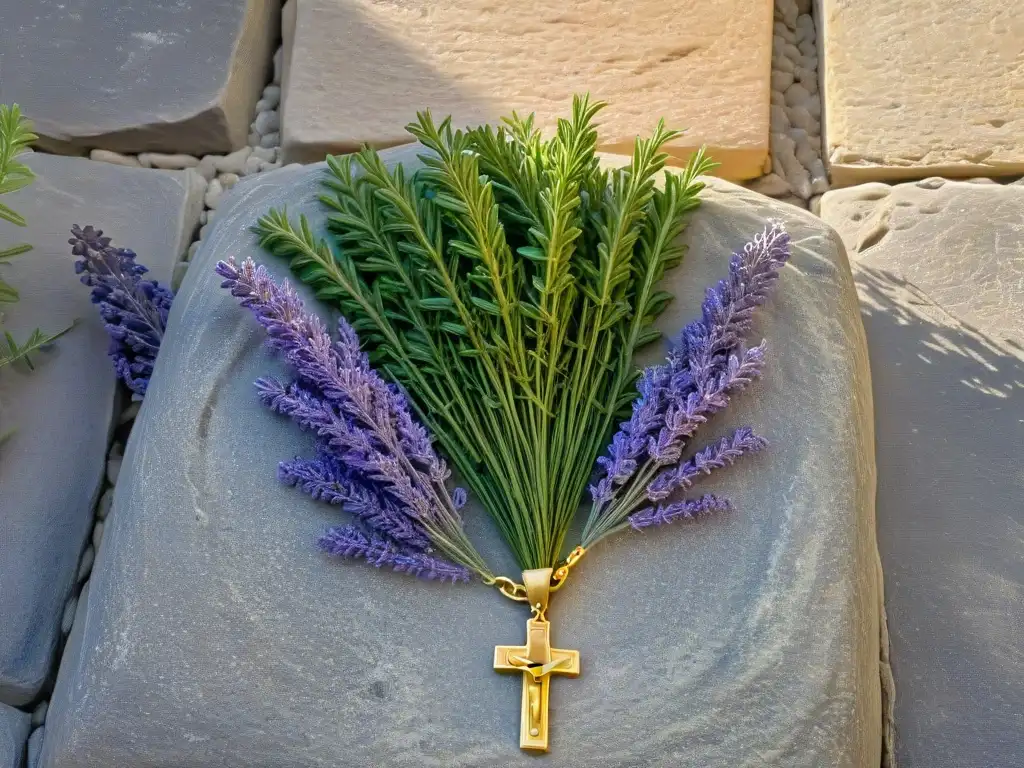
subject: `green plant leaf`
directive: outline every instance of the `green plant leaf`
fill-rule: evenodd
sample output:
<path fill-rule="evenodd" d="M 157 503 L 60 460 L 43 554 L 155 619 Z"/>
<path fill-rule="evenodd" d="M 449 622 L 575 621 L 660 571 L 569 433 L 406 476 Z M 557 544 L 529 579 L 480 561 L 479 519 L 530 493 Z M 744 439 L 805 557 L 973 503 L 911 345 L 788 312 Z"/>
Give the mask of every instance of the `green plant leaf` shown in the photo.
<path fill-rule="evenodd" d="M 651 137 L 637 140 L 628 166 L 607 171 L 598 162 L 596 118 L 604 104 L 579 95 L 550 138 L 542 138 L 532 115 L 507 117 L 501 125 L 455 130 L 449 117 L 439 121 L 421 111 L 407 129 L 425 147 L 419 170 L 389 169 L 374 149 L 328 159 L 320 202 L 328 213 L 326 238 L 314 234 L 306 220 L 290 221 L 284 211 L 270 211 L 255 226 L 263 248 L 289 261 L 293 273 L 345 315 L 361 337 L 374 365 L 409 392 L 415 409 L 497 525 L 523 569 L 555 566 L 595 465 L 617 421 L 635 397 L 634 351 L 661 336 L 651 325 L 673 297 L 657 287 L 665 272 L 679 264 L 685 252 L 679 238 L 704 186 L 697 178 L 714 167 L 700 149 L 681 172 L 667 172 L 664 146 L 681 134 L 659 123 Z"/>

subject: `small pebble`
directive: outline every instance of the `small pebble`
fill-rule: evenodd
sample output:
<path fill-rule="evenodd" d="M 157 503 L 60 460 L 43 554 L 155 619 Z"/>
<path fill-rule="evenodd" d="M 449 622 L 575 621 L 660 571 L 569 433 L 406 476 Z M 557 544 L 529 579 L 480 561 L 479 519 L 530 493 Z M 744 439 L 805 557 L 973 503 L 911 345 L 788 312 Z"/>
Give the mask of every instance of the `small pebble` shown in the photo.
<path fill-rule="evenodd" d="M 252 132 L 249 133 L 247 140 L 247 144 L 251 147 L 260 146 L 261 138 L 259 134 Z"/>
<path fill-rule="evenodd" d="M 791 122 L 788 109 L 773 103 L 770 107 L 770 130 L 774 133 L 784 133 L 789 129 Z"/>
<path fill-rule="evenodd" d="M 804 104 L 810 100 L 810 94 L 804 86 L 798 83 L 793 83 L 785 92 L 784 99 L 787 106 L 795 106 Z"/>
<path fill-rule="evenodd" d="M 203 225 L 207 223 L 209 219 L 209 213 L 207 209 L 205 209 L 200 213 L 199 220 L 199 225 Z"/>
<path fill-rule="evenodd" d="M 810 198 L 809 203 L 809 210 L 816 215 L 820 217 L 820 210 L 822 195 L 818 194 Z"/>
<path fill-rule="evenodd" d="M 796 63 L 800 62 L 803 56 L 797 46 L 788 43 L 783 46 L 783 52 L 785 57 Z"/>
<path fill-rule="evenodd" d="M 112 486 L 116 485 L 117 480 L 123 459 L 123 448 L 119 443 L 115 443 L 110 450 L 106 467 L 106 475 L 108 483 Z"/>
<path fill-rule="evenodd" d="M 815 119 L 820 121 L 821 117 L 821 103 L 819 99 L 811 99 L 802 105 L 805 106 L 809 112 Z"/>
<path fill-rule="evenodd" d="M 217 178 L 221 185 L 225 190 L 230 189 L 239 181 L 239 175 L 235 173 L 222 173 Z"/>
<path fill-rule="evenodd" d="M 93 566 L 95 555 L 95 549 L 90 546 L 85 551 L 82 557 L 77 574 L 77 581 L 82 582 L 87 578 L 91 571 Z"/>
<path fill-rule="evenodd" d="M 796 33 L 788 27 L 783 22 L 777 21 L 773 25 L 774 34 L 782 38 L 785 42 L 794 43 L 796 42 Z"/>
<path fill-rule="evenodd" d="M 143 153 L 139 155 L 139 160 L 144 166 L 149 167 L 168 170 L 181 170 L 194 167 L 200 163 L 199 159 L 191 155 L 183 154 Z"/>
<path fill-rule="evenodd" d="M 815 160 L 819 160 L 819 153 L 813 147 L 805 131 L 804 136 L 802 141 L 798 141 L 796 156 L 802 165 L 809 170 L 811 165 Z"/>
<path fill-rule="evenodd" d="M 216 169 L 218 174 L 225 174 L 229 173 L 241 175 L 244 171 L 245 163 L 252 151 L 252 147 L 246 146 L 220 158 L 216 164 Z"/>
<path fill-rule="evenodd" d="M 774 173 L 771 173 L 767 175 L 750 182 L 748 186 L 751 190 L 770 197 L 778 197 L 788 194 L 791 190 L 789 183 L 782 177 Z"/>
<path fill-rule="evenodd" d="M 276 147 L 267 148 L 263 147 L 254 147 L 252 150 L 252 156 L 268 162 L 272 162 L 276 160 L 277 151 Z"/>
<path fill-rule="evenodd" d="M 794 73 L 787 72 L 773 69 L 771 76 L 771 89 L 783 93 L 794 83 Z"/>
<path fill-rule="evenodd" d="M 283 48 L 279 47 L 273 57 L 273 83 L 279 85 L 281 81 L 283 53 Z"/>
<path fill-rule="evenodd" d="M 277 147 L 280 146 L 280 134 L 276 132 L 265 134 L 259 141 L 259 145 L 265 148 Z"/>
<path fill-rule="evenodd" d="M 775 16 L 780 18 L 785 22 L 787 26 L 793 27 L 795 25 L 799 12 L 798 6 L 796 0 L 776 0 L 775 5 Z"/>
<path fill-rule="evenodd" d="M 191 243 L 188 249 L 186 259 L 187 262 L 191 262 L 193 259 L 201 244 L 198 240 L 192 243 Z"/>
<path fill-rule="evenodd" d="M 798 44 L 798 49 L 803 56 L 808 57 L 815 57 L 817 54 L 817 49 L 814 41 L 805 39 Z"/>
<path fill-rule="evenodd" d="M 772 66 L 774 71 L 794 72 L 796 65 L 790 60 L 782 56 L 777 56 L 773 58 Z"/>
<path fill-rule="evenodd" d="M 207 223 L 200 228 L 198 238 L 200 242 L 205 239 L 212 225 Z"/>
<path fill-rule="evenodd" d="M 94 526 L 92 534 L 92 539 L 93 547 L 97 549 L 99 548 L 103 538 L 105 522 L 103 521 L 97 521 Z"/>
<path fill-rule="evenodd" d="M 813 193 L 817 195 L 824 194 L 829 188 L 827 175 L 821 158 L 815 158 L 808 167 L 811 179 L 811 188 Z"/>
<path fill-rule="evenodd" d="M 204 198 L 204 202 L 208 208 L 215 209 L 219 204 L 223 190 L 223 189 L 218 179 L 214 179 L 210 183 Z"/>
<path fill-rule="evenodd" d="M 246 161 L 244 172 L 245 175 L 249 175 L 258 173 L 263 170 L 263 167 L 266 161 L 259 157 L 252 155 Z M 256 148 L 260 150 L 264 148 Z"/>
<path fill-rule="evenodd" d="M 815 24 L 813 18 L 809 12 L 802 12 L 798 17 L 795 24 L 796 30 L 803 30 L 806 38 L 810 39 L 816 35 Z"/>
<path fill-rule="evenodd" d="M 279 85 L 272 84 L 265 87 L 263 91 L 261 100 L 268 103 L 270 109 L 276 109 L 280 103 L 281 89 Z"/>
<path fill-rule="evenodd" d="M 119 425 L 122 425 L 134 420 L 138 414 L 141 406 L 141 402 L 133 402 L 122 412 L 119 418 Z"/>
<path fill-rule="evenodd" d="M 788 123 L 794 126 L 802 129 L 810 133 L 812 125 L 816 123 L 815 119 L 811 115 L 806 106 L 802 105 L 790 107 L 785 108 L 785 114 L 788 119 Z M 772 130 L 775 130 L 773 126 Z"/>
<path fill-rule="evenodd" d="M 39 727 L 34 730 L 29 737 L 27 744 L 27 763 L 26 768 L 38 768 L 39 764 L 44 736 L 45 728 Z"/>
<path fill-rule="evenodd" d="M 772 91 L 770 95 L 770 103 L 774 105 L 785 106 L 785 99 L 783 94 L 776 91 Z"/>
<path fill-rule="evenodd" d="M 172 274 L 171 286 L 176 293 L 179 290 L 188 269 L 189 263 L 185 261 L 181 261 L 176 263 Z"/>
<path fill-rule="evenodd" d="M 137 157 L 102 149 L 93 149 L 89 156 L 91 160 L 103 162 L 129 167 L 142 167 Z"/>
<path fill-rule="evenodd" d="M 63 634 L 67 635 L 71 630 L 73 623 L 75 613 L 77 606 L 78 598 L 73 596 L 68 601 L 65 606 L 61 622 L 61 630 Z"/>
<path fill-rule="evenodd" d="M 42 701 L 37 705 L 33 711 L 31 719 L 31 726 L 36 727 L 40 726 L 45 722 L 48 710 L 48 701 Z"/>
<path fill-rule="evenodd" d="M 795 67 L 793 73 L 795 80 L 805 84 L 814 82 L 816 87 L 817 81 L 816 72 L 805 67 L 801 66 L 799 67 Z"/>
<path fill-rule="evenodd" d="M 96 513 L 99 520 L 105 520 L 108 516 L 112 507 L 114 495 L 114 488 L 107 488 L 101 496 L 98 504 Z"/>
<path fill-rule="evenodd" d="M 215 178 L 217 171 L 217 164 L 222 158 L 218 155 L 206 155 L 200 161 L 194 170 L 198 173 L 208 182 Z"/>

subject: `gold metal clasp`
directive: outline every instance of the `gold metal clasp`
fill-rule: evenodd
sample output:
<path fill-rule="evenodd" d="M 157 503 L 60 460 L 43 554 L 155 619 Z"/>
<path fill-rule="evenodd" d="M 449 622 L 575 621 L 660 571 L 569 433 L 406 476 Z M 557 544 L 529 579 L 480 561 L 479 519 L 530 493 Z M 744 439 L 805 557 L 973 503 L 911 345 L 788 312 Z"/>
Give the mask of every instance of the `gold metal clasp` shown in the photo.
<path fill-rule="evenodd" d="M 550 625 L 545 616 L 549 602 L 552 568 L 523 571 L 523 582 L 534 616 L 527 621 L 527 638 L 525 646 L 495 646 L 494 669 L 500 672 L 520 672 L 522 676 L 520 747 L 525 750 L 547 751 L 549 747 L 549 719 L 548 714 L 550 683 L 553 674 L 575 677 L 580 674 L 580 657 L 578 651 L 552 648 L 550 642 Z"/>

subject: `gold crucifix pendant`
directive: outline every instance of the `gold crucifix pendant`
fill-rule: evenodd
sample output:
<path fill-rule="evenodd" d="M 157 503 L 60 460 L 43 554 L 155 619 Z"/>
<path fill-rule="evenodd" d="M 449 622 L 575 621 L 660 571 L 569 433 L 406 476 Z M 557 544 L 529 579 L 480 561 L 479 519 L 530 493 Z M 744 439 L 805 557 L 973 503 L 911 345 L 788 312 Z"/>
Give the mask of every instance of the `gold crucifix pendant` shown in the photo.
<path fill-rule="evenodd" d="M 550 624 L 544 616 L 548 606 L 552 568 L 523 571 L 523 579 L 533 615 L 527 622 L 527 638 L 525 646 L 495 646 L 494 669 L 500 672 L 518 672 L 522 674 L 522 689 L 520 747 L 525 750 L 547 751 L 549 747 L 548 718 L 549 689 L 552 674 L 574 677 L 580 675 L 580 657 L 578 651 L 552 648 L 550 644 Z"/>

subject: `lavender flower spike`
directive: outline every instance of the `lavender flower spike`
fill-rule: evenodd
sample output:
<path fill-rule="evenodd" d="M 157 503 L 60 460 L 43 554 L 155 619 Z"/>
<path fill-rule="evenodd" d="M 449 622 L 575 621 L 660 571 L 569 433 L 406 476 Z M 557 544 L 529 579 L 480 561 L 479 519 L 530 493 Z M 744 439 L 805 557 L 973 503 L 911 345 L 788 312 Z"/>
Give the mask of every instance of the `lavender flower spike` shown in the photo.
<path fill-rule="evenodd" d="M 789 255 L 790 240 L 780 222 L 773 222 L 730 258 L 728 277 L 707 291 L 700 318 L 685 326 L 664 364 L 646 369 L 641 377 L 632 415 L 613 437 L 606 457 L 597 460 L 601 471 L 591 490 L 594 503 L 582 537 L 585 547 L 628 524 L 637 528 L 682 516 L 693 516 L 700 511 L 690 501 L 638 510 L 641 503 L 664 500 L 675 490 L 689 488 L 697 478 L 766 446 L 766 441 L 743 428 L 727 439 L 696 454 L 691 460 L 679 465 L 686 445 L 702 424 L 729 404 L 731 397 L 760 375 L 764 362 L 765 344 L 746 348 L 744 338 L 751 328 L 754 309 L 766 302 Z"/>
<path fill-rule="evenodd" d="M 699 518 L 718 512 L 728 511 L 731 507 L 730 502 L 710 494 L 706 494 L 700 498 L 654 507 L 649 507 L 629 516 L 630 526 L 636 531 L 654 525 L 668 524 L 678 520 Z"/>
<path fill-rule="evenodd" d="M 353 329 L 341 319 L 338 340 L 334 341 L 318 318 L 305 312 L 301 299 L 287 284 L 277 285 L 263 267 L 248 259 L 237 267 L 234 262 L 219 262 L 215 270 L 226 280 L 221 284 L 254 313 L 267 332 L 269 346 L 281 352 L 298 377 L 289 386 L 268 378 L 256 381 L 260 399 L 276 412 L 286 415 L 319 438 L 319 456 L 314 460 L 299 459 L 281 464 L 280 478 L 319 499 L 339 504 L 370 530 L 369 537 L 352 525 L 329 533 L 323 548 L 335 554 L 356 557 L 423 577 L 456 581 L 473 572 L 490 579 L 486 565 L 465 536 L 458 509 L 465 501 L 465 493 L 457 488 L 450 494 L 445 484 L 450 472 L 433 447 L 429 434 L 413 417 L 408 401 L 398 389 L 384 381 L 370 366 Z M 457 565 L 431 554 L 435 549 Z"/>
<path fill-rule="evenodd" d="M 319 540 L 319 546 L 325 551 L 333 555 L 365 559 L 367 563 L 376 567 L 390 567 L 396 571 L 406 573 L 430 580 L 448 581 L 454 583 L 459 581 L 466 582 L 470 581 L 471 571 L 463 566 L 455 565 L 423 553 L 403 553 L 392 543 L 381 537 L 373 535 L 367 536 L 352 525 L 330 528 Z"/>
<path fill-rule="evenodd" d="M 139 399 L 145 394 L 165 329 L 173 296 L 172 292 L 155 281 L 141 279 L 147 268 L 135 262 L 136 254 L 131 250 L 111 247 L 111 239 L 92 226 L 81 228 L 76 225 L 71 230 L 73 237 L 69 239 L 73 255 L 81 258 L 74 264 L 82 283 L 92 288 L 91 302 L 98 305 L 105 328 L 111 339 L 108 354 L 113 361 L 116 373 Z"/>
<path fill-rule="evenodd" d="M 683 444 L 710 415 L 724 408 L 732 394 L 760 374 L 764 347 L 743 348 L 743 338 L 750 328 L 754 309 L 765 302 L 778 278 L 779 270 L 788 259 L 790 239 L 780 222 L 773 222 L 731 257 L 728 277 L 709 290 L 702 305 L 702 317 L 685 326 L 670 352 L 667 365 L 648 367 L 637 384 L 639 394 L 630 420 L 621 424 L 609 447 L 609 456 L 598 460 L 603 475 L 591 489 L 592 496 L 599 505 L 609 501 L 614 488 L 627 482 L 641 465 L 645 453 L 658 464 L 669 465 L 678 461 Z"/>

